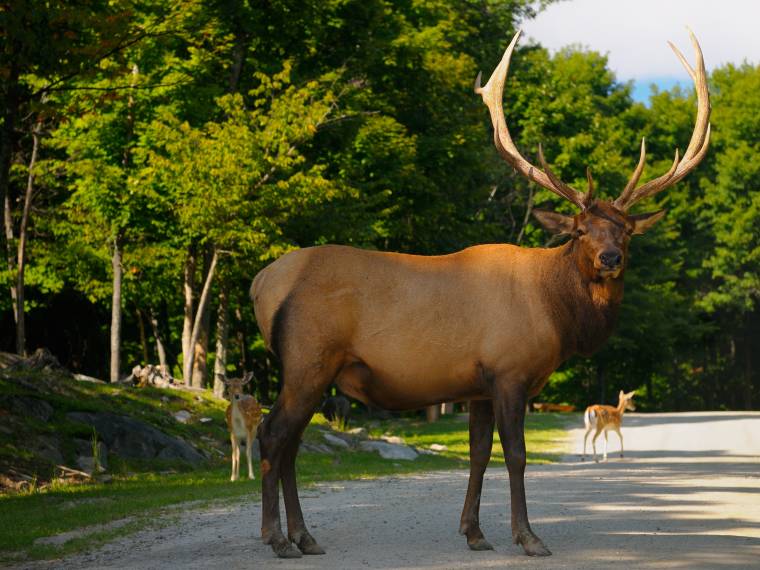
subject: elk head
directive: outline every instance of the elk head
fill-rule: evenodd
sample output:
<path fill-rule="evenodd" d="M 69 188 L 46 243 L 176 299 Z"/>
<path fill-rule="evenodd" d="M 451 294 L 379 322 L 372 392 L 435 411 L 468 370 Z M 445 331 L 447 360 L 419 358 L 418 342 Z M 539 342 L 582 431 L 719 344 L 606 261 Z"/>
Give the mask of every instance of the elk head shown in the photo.
<path fill-rule="evenodd" d="M 632 235 L 642 234 L 664 216 L 665 211 L 635 215 L 627 214 L 632 205 L 665 189 L 679 181 L 698 165 L 706 153 L 710 136 L 710 105 L 705 66 L 701 49 L 694 34 L 689 30 L 696 57 L 696 69 L 692 68 L 680 51 L 670 41 L 669 44 L 692 78 L 696 87 L 698 103 L 697 117 L 691 139 L 683 157 L 676 149 L 674 162 L 667 173 L 640 186 L 636 186 L 644 168 L 646 153 L 645 142 L 642 138 L 639 162 L 627 184 L 618 198 L 610 201 L 595 197 L 591 172 L 587 168 L 588 190 L 581 193 L 560 180 L 552 171 L 546 161 L 539 143 L 538 158 L 542 169 L 535 167 L 521 155 L 512 141 L 505 119 L 502 103 L 504 86 L 512 54 L 521 32 L 517 32 L 506 50 L 502 59 L 485 86 L 480 86 L 481 74 L 476 79 L 475 92 L 481 95 L 489 109 L 494 129 L 494 137 L 496 148 L 506 162 L 525 177 L 575 204 L 581 211 L 573 216 L 542 210 L 533 210 L 534 215 L 545 228 L 555 233 L 568 235 L 579 251 L 581 261 L 594 279 L 618 278 L 626 266 L 628 244 Z"/>
<path fill-rule="evenodd" d="M 222 380 L 227 387 L 228 398 L 232 401 L 239 400 L 244 397 L 243 386 L 250 382 L 253 377 L 253 372 L 247 372 L 242 379 L 237 378 L 228 380 L 224 379 Z"/>

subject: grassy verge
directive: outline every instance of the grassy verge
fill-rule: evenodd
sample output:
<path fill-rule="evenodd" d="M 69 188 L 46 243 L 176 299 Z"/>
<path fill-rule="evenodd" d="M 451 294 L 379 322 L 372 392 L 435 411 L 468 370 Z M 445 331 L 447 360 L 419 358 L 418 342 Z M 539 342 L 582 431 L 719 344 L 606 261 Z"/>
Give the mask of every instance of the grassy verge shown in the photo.
<path fill-rule="evenodd" d="M 52 486 L 43 492 L 0 497 L 0 560 L 15 558 L 19 555 L 30 558 L 45 558 L 67 554 L 135 530 L 166 507 L 189 501 L 229 500 L 244 497 L 249 500 L 259 495 L 259 480 L 230 483 L 228 464 L 218 464 L 200 470 L 160 474 L 146 473 L 116 475 L 110 484 Z M 408 419 L 395 420 L 376 424 L 370 430 L 371 435 L 399 435 L 408 443 L 425 449 L 435 442 L 448 448 L 438 455 L 420 455 L 415 461 L 388 461 L 374 453 L 348 451 L 332 454 L 300 453 L 298 460 L 299 481 L 303 486 L 320 481 L 345 480 L 466 467 L 468 452 L 467 422 L 463 416 L 446 416 L 435 424 Z M 567 449 L 566 427 L 569 418 L 545 413 L 528 417 L 526 433 L 530 463 L 545 463 L 556 459 Z M 78 528 L 107 523 L 134 516 L 135 521 L 117 529 L 108 529 L 66 542 L 63 546 L 34 545 L 37 538 L 52 536 Z M 304 436 L 306 440 L 319 441 L 322 432 L 313 427 L 326 422 L 318 415 Z M 496 436 L 492 461 L 503 462 L 503 456 Z M 258 466 L 254 467 L 259 478 Z"/>

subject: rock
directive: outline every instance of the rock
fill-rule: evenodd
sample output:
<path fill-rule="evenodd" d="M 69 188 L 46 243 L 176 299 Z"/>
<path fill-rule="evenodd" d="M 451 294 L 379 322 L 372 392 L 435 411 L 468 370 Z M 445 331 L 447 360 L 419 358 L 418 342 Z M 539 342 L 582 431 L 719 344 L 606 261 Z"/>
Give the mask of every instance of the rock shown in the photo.
<path fill-rule="evenodd" d="M 362 427 L 358 427 L 347 430 L 347 433 L 358 438 L 362 438 L 363 439 L 367 437 L 368 433 L 366 428 Z"/>
<path fill-rule="evenodd" d="M 334 435 L 329 433 L 326 433 L 322 435 L 329 445 L 335 447 L 347 449 L 351 446 L 343 439 Z"/>
<path fill-rule="evenodd" d="M 123 457 L 135 459 L 180 459 L 196 465 L 203 461 L 203 457 L 194 447 L 183 441 L 170 436 L 159 430 L 141 421 L 125 416 L 118 415 L 107 412 L 69 412 L 66 417 L 71 421 L 84 423 L 95 428 L 99 437 L 107 445 L 110 452 Z"/>
<path fill-rule="evenodd" d="M 60 450 L 58 438 L 51 436 L 40 436 L 37 440 L 32 450 L 39 456 L 54 464 L 59 464 L 64 463 L 64 457 Z"/>
<path fill-rule="evenodd" d="M 30 416 L 42 422 L 46 422 L 52 417 L 54 409 L 49 403 L 41 399 L 23 396 L 16 396 L 10 399 L 10 407 L 15 415 L 26 417 Z"/>
<path fill-rule="evenodd" d="M 333 450 L 326 445 L 317 443 L 318 444 L 308 443 L 305 442 L 301 444 L 301 449 L 306 452 L 325 454 L 332 454 Z"/>
<path fill-rule="evenodd" d="M 78 381 L 83 382 L 102 384 L 106 384 L 106 382 L 100 379 L 82 374 L 73 374 L 73 378 Z"/>
<path fill-rule="evenodd" d="M 192 415 L 189 411 L 185 410 L 180 410 L 174 414 L 174 418 L 179 422 L 185 424 L 191 419 Z"/>
<path fill-rule="evenodd" d="M 200 423 L 201 423 L 205 424 L 213 421 L 212 418 L 206 417 L 202 417 L 199 419 Z"/>
<path fill-rule="evenodd" d="M 76 439 L 74 441 L 77 453 L 77 464 L 81 470 L 91 474 L 95 472 L 94 468 L 95 464 L 93 453 L 92 440 Z M 104 442 L 98 440 L 97 447 L 98 462 L 100 467 L 99 472 L 108 470 L 108 449 Z"/>
<path fill-rule="evenodd" d="M 449 448 L 445 445 L 441 444 L 430 444 L 429 449 L 436 452 L 447 451 L 448 449 Z"/>
<path fill-rule="evenodd" d="M 405 444 L 404 439 L 398 436 L 386 436 L 384 435 L 380 437 L 382 440 L 392 444 L 403 445 Z"/>
<path fill-rule="evenodd" d="M 384 441 L 363 441 L 359 443 L 362 450 L 369 451 L 377 451 L 384 459 L 415 460 L 418 456 L 416 451 L 408 446 L 395 444 Z"/>
<path fill-rule="evenodd" d="M 31 356 L 19 360 L 8 366 L 8 370 L 40 370 L 55 371 L 70 376 L 71 374 L 66 368 L 62 366 L 55 356 L 47 348 L 38 348 Z"/>
<path fill-rule="evenodd" d="M 438 455 L 438 453 L 429 449 L 421 448 L 415 448 L 415 449 L 419 454 L 424 455 Z"/>

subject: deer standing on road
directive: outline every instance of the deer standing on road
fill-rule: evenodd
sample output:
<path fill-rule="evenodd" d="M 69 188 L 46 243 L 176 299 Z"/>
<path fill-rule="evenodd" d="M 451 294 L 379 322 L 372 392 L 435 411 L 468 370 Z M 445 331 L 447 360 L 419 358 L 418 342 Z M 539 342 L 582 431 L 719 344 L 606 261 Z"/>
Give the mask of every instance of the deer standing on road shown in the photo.
<path fill-rule="evenodd" d="M 283 362 L 283 382 L 277 401 L 260 428 L 262 487 L 262 538 L 280 558 L 325 553 L 306 528 L 297 491 L 295 463 L 300 437 L 328 387 L 333 381 L 343 393 L 364 403 L 393 410 L 412 410 L 447 401 L 470 401 L 470 478 L 459 528 L 471 550 L 491 549 L 478 524 L 483 476 L 491 454 L 494 423 L 498 428 L 510 477 L 512 539 L 530 555 L 551 554 L 529 525 L 523 478 L 526 464 L 524 420 L 527 399 L 537 395 L 552 372 L 573 354 L 590 355 L 604 343 L 613 330 L 623 295 L 623 279 L 631 236 L 646 232 L 665 212 L 629 215 L 630 206 L 671 186 L 696 167 L 708 151 L 710 106 L 703 57 L 695 37 L 691 36 L 696 55 L 695 69 L 674 49 L 697 85 L 698 105 L 695 129 L 682 159 L 678 154 L 669 172 L 637 187 L 646 160 L 643 140 L 639 163 L 621 195 L 612 202 L 595 196 L 590 174 L 588 192 L 579 192 L 558 179 L 548 166 L 539 147 L 540 170 L 522 157 L 510 137 L 502 107 L 503 87 L 518 31 L 486 86 L 475 85 L 490 111 L 497 150 L 510 166 L 531 180 L 573 203 L 580 211 L 574 216 L 539 210 L 533 212 L 546 229 L 571 238 L 560 247 L 531 249 L 502 244 L 478 245 L 450 255 L 422 256 L 370 251 L 340 246 L 321 246 L 291 251 L 257 274 L 250 289 L 257 321 L 268 348 Z M 288 535 L 280 529 L 279 484 L 283 489 Z"/>
<path fill-rule="evenodd" d="M 627 410 L 635 411 L 635 406 L 632 400 L 635 393 L 634 391 L 627 393 L 621 390 L 619 394 L 619 401 L 617 407 L 606 405 L 594 405 L 587 407 L 584 416 L 584 421 L 586 429 L 584 436 L 584 442 L 582 460 L 585 460 L 587 439 L 590 432 L 595 429 L 596 431 L 592 439 L 593 459 L 598 462 L 595 443 L 602 430 L 604 433 L 604 444 L 603 461 L 607 462 L 608 430 L 614 430 L 619 438 L 621 447 L 620 452 L 620 457 L 624 457 L 623 438 L 621 431 L 621 424 L 624 412 Z"/>
<path fill-rule="evenodd" d="M 244 393 L 243 388 L 253 377 L 253 373 L 246 373 L 242 379 L 223 380 L 228 390 L 228 395 L 231 403 L 226 410 L 226 421 L 229 429 L 232 449 L 231 454 L 232 469 L 230 481 L 235 481 L 239 480 L 240 446 L 241 442 L 245 441 L 248 470 L 248 479 L 255 479 L 252 464 L 252 447 L 256 432 L 262 417 L 262 411 L 260 406 L 253 396 Z"/>

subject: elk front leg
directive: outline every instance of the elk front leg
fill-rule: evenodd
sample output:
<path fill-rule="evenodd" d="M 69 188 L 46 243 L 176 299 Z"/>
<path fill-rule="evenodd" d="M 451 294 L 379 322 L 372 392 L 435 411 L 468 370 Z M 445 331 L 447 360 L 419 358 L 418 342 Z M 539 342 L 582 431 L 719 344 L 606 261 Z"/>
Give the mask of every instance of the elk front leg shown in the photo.
<path fill-rule="evenodd" d="M 511 504 L 511 520 L 513 543 L 522 545 L 526 554 L 533 556 L 548 556 L 552 554 L 531 529 L 528 518 L 524 482 L 524 475 L 526 463 L 526 451 L 524 435 L 524 420 L 527 397 L 523 388 L 505 386 L 498 389 L 493 402 L 496 420 L 507 466 L 509 477 Z"/>
<path fill-rule="evenodd" d="M 471 401 L 469 407 L 470 474 L 464 507 L 462 513 L 459 533 L 466 535 L 468 547 L 473 550 L 493 550 L 492 546 L 484 537 L 479 525 L 479 513 L 481 492 L 484 473 L 490 459 L 493 441 L 494 421 L 493 403 L 484 399 L 483 401 Z"/>

